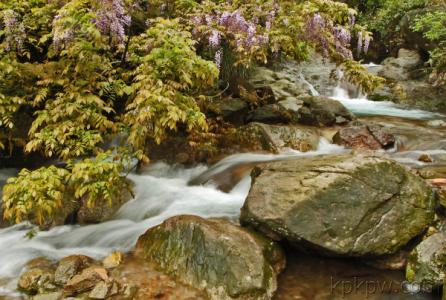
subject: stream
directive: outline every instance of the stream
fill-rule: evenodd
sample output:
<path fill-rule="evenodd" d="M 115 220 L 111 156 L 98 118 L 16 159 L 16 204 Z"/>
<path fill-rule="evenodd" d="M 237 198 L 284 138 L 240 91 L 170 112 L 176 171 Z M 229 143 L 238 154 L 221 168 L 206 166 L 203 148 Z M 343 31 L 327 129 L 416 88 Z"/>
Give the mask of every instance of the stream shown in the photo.
<path fill-rule="evenodd" d="M 250 187 L 249 170 L 253 165 L 270 161 L 337 153 L 348 150 L 322 139 L 317 151 L 303 153 L 291 150 L 278 155 L 271 155 L 251 153 L 238 154 L 228 157 L 211 167 L 202 165 L 191 168 L 160 163 L 153 164 L 137 174 L 131 174 L 130 178 L 135 184 L 136 198 L 124 204 L 112 220 L 100 224 L 84 226 L 59 226 L 45 232 L 38 232 L 34 238 L 30 239 L 25 235 L 35 227 L 25 223 L 0 229 L 0 299 L 8 299 L 15 296 L 16 279 L 26 262 L 34 258 L 42 256 L 58 259 L 71 254 L 84 254 L 96 258 L 100 258 L 115 250 L 126 252 L 131 251 L 138 237 L 148 229 L 175 215 L 190 214 L 206 217 L 226 217 L 236 221 Z M 370 101 L 363 97 L 352 99 L 342 87 L 336 87 L 332 98 L 340 101 L 361 119 L 378 123 L 390 128 L 398 138 L 398 147 L 387 152 L 386 155 L 406 165 L 417 168 L 442 167 L 446 165 L 446 130 L 429 127 L 429 121 L 443 119 L 444 116 L 424 111 L 400 107 L 392 103 Z M 333 296 L 330 286 L 335 278 L 369 278 L 375 281 L 394 281 L 399 288 L 367 295 L 367 299 L 437 299 L 435 295 L 409 294 L 401 289 L 405 274 L 398 271 L 382 271 L 354 262 L 307 256 L 303 254 L 297 254 L 290 260 L 286 270 L 279 279 L 279 289 L 275 299 L 363 299 L 367 291 L 361 290 L 354 294 Z M 248 166 L 229 192 L 223 192 L 217 188 L 219 180 L 233 179 L 233 170 L 244 165 Z M 0 187 L 6 180 L 17 172 L 12 169 L 0 169 Z M 426 152 L 434 159 L 435 163 L 421 163 L 417 158 Z M 202 185 L 190 185 L 189 183 L 206 183 Z"/>

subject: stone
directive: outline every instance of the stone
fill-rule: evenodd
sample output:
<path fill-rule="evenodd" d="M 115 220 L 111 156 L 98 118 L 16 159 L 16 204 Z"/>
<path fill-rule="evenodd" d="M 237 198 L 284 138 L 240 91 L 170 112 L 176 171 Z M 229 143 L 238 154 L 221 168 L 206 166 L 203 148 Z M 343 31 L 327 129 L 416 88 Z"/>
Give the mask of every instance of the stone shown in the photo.
<path fill-rule="evenodd" d="M 387 130 L 382 126 L 377 124 L 365 124 L 358 122 L 352 122 L 354 123 L 350 126 L 342 128 L 334 135 L 333 139 L 333 143 L 344 146 L 348 148 L 360 150 L 372 150 L 389 149 L 395 145 L 395 138 L 392 133 Z"/>
<path fill-rule="evenodd" d="M 419 284 L 424 287 L 429 286 L 435 287 L 442 286 L 445 275 L 445 271 L 444 267 L 446 264 L 446 234 L 441 231 L 430 236 L 423 241 L 410 253 L 406 270 L 406 277 L 408 281 Z"/>
<path fill-rule="evenodd" d="M 207 108 L 212 114 L 223 117 L 226 120 L 235 123 L 240 124 L 244 122 L 244 117 L 248 111 L 248 104 L 244 100 L 235 98 L 225 98 L 223 99 L 215 100 L 210 103 Z"/>
<path fill-rule="evenodd" d="M 401 81 L 410 79 L 410 71 L 414 70 L 416 67 L 420 66 L 423 62 L 420 55 L 418 51 L 403 49 L 403 48 L 398 51 L 398 57 L 396 58 L 390 57 L 383 61 L 383 67 L 378 73 L 379 76 L 396 81 Z"/>
<path fill-rule="evenodd" d="M 60 260 L 56 269 L 55 274 L 55 282 L 58 284 L 63 285 L 67 283 L 70 279 L 85 268 L 93 263 L 93 259 L 89 257 L 82 255 L 71 255 Z"/>
<path fill-rule="evenodd" d="M 254 122 L 240 128 L 239 133 L 241 141 L 240 142 L 243 146 L 251 151 L 266 151 L 274 153 L 279 153 L 287 149 L 292 149 L 304 152 L 317 149 L 319 142 L 319 133 L 317 129 L 301 125 L 271 125 Z"/>
<path fill-rule="evenodd" d="M 332 126 L 338 124 L 344 124 L 355 119 L 355 117 L 343 104 L 336 100 L 321 96 L 302 96 L 296 101 L 302 101 L 302 107 L 297 110 L 292 118 L 296 122 L 307 125 L 323 127 L 324 126 Z M 279 103 L 290 109 L 290 100 L 286 104 L 283 102 Z"/>
<path fill-rule="evenodd" d="M 138 287 L 132 284 L 124 284 L 122 288 L 121 289 L 121 293 L 123 298 L 126 299 L 133 299 L 135 296 L 138 290 Z"/>
<path fill-rule="evenodd" d="M 431 163 L 433 162 L 433 160 L 431 156 L 427 154 L 421 154 L 418 159 L 420 162 Z"/>
<path fill-rule="evenodd" d="M 32 297 L 32 300 L 60 300 L 64 299 L 63 296 L 63 292 L 61 291 L 56 291 L 56 292 L 40 294 L 36 295 Z"/>
<path fill-rule="evenodd" d="M 248 116 L 248 121 L 252 122 L 275 123 L 288 123 L 290 118 L 287 114 L 287 112 L 284 108 L 279 105 L 275 104 L 270 104 L 259 107 Z"/>
<path fill-rule="evenodd" d="M 154 264 L 162 271 L 178 278 L 181 282 L 206 291 L 210 299 L 255 299 L 259 300 L 270 299 L 277 287 L 277 275 L 283 270 L 285 263 L 283 251 L 274 242 L 247 229 L 235 225 L 226 220 L 218 219 L 205 219 L 195 216 L 177 216 L 167 220 L 160 225 L 150 229 L 138 239 L 135 254 Z"/>
<path fill-rule="evenodd" d="M 106 269 L 100 267 L 96 267 L 92 266 L 94 267 L 89 267 L 85 269 L 79 274 L 70 279 L 64 287 L 64 290 L 67 295 L 74 295 L 89 291 L 93 289 L 99 281 L 105 281 L 109 279 L 108 274 Z"/>
<path fill-rule="evenodd" d="M 80 200 L 81 205 L 80 208 L 77 212 L 77 216 L 76 216 L 78 224 L 94 224 L 103 222 L 108 220 L 112 218 L 114 214 L 118 211 L 121 206 L 133 198 L 132 193 L 125 188 L 119 195 L 114 195 L 112 198 L 111 206 L 109 201 L 102 201 L 100 200 L 96 201 L 93 207 L 89 206 L 86 200 L 88 198 L 84 197 Z M 132 185 L 131 181 L 129 184 Z"/>
<path fill-rule="evenodd" d="M 96 299 L 106 299 L 110 289 L 112 285 L 104 281 L 100 281 L 95 285 L 93 289 L 89 294 L 89 298 Z"/>
<path fill-rule="evenodd" d="M 54 270 L 46 268 L 34 268 L 24 272 L 20 277 L 18 282 L 18 286 L 19 290 L 31 295 L 39 293 L 46 291 L 51 291 L 57 288 L 54 284 Z"/>
<path fill-rule="evenodd" d="M 299 249 L 312 249 L 326 255 L 355 257 L 388 255 L 396 252 L 426 229 L 434 218 L 434 196 L 432 190 L 423 179 L 411 173 L 404 167 L 393 161 L 372 155 L 347 153 L 275 162 L 255 168 L 252 173 L 252 186 L 241 212 L 240 220 L 243 225 L 252 227 L 277 240 L 284 239 Z"/>
<path fill-rule="evenodd" d="M 107 269 L 110 269 L 118 267 L 123 261 L 124 257 L 123 253 L 118 251 L 115 251 L 113 252 L 105 258 L 104 258 L 102 262 L 103 266 Z"/>

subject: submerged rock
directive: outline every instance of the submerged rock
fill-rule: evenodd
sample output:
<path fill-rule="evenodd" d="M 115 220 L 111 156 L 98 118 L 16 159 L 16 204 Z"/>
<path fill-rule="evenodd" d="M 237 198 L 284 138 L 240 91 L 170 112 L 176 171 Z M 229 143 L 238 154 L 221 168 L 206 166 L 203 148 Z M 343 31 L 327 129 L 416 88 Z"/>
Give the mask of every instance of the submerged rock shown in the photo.
<path fill-rule="evenodd" d="M 366 150 L 370 150 L 389 149 L 395 145 L 395 138 L 392 133 L 383 126 L 376 124 L 365 124 L 357 122 L 349 126 L 341 129 L 337 132 L 333 138 L 333 142 L 339 145 L 354 149 Z"/>
<path fill-rule="evenodd" d="M 252 173 L 253 182 L 247 199 L 242 209 L 241 223 L 256 228 L 277 240 L 285 239 L 298 248 L 313 248 L 324 254 L 344 256 L 380 256 L 394 253 L 416 236 L 422 233 L 434 218 L 434 199 L 432 189 L 420 178 L 393 161 L 373 156 L 363 155 L 341 154 L 277 162 L 255 168 Z"/>
<path fill-rule="evenodd" d="M 274 242 L 244 228 L 235 225 L 226 220 L 212 219 L 204 219 L 194 216 L 178 216 L 169 219 L 160 225 L 150 229 L 139 238 L 136 248 L 136 255 L 156 264 L 162 271 L 175 276 L 182 282 L 206 291 L 210 299 L 270 299 L 277 287 L 276 277 L 284 267 L 285 262 L 283 252 Z"/>
<path fill-rule="evenodd" d="M 239 129 L 242 144 L 253 151 L 257 151 L 262 150 L 275 153 L 278 153 L 287 148 L 289 148 L 304 152 L 317 149 L 319 141 L 319 134 L 317 129 L 300 125 L 301 126 L 285 125 L 271 125 L 259 123 L 251 123 Z"/>
<path fill-rule="evenodd" d="M 408 263 L 406 269 L 406 276 L 409 281 L 419 284 L 424 287 L 433 286 L 431 287 L 441 286 L 445 277 L 446 255 L 446 233 L 440 232 L 430 236 L 423 241 L 413 250 L 409 256 Z"/>

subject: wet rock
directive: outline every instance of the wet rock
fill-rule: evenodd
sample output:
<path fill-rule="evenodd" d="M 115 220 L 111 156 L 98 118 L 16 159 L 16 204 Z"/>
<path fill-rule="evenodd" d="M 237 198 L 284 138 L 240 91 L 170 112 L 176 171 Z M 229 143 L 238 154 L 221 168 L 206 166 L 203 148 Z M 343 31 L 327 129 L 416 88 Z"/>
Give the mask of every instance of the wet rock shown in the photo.
<path fill-rule="evenodd" d="M 36 295 L 32 297 L 32 300 L 59 300 L 64 299 L 63 296 L 63 292 L 61 291 L 56 291 L 56 292 L 40 294 Z"/>
<path fill-rule="evenodd" d="M 440 232 L 430 236 L 420 243 L 410 254 L 406 270 L 406 278 L 411 282 L 417 283 L 424 287 L 429 286 L 439 286 L 443 284 L 443 280 L 445 276 L 445 271 L 444 267 L 446 264 L 446 233 Z"/>
<path fill-rule="evenodd" d="M 109 294 L 109 292 L 111 289 L 111 283 L 108 283 L 104 281 L 101 281 L 95 285 L 93 289 L 89 294 L 89 298 L 96 299 L 106 299 Z"/>
<path fill-rule="evenodd" d="M 114 252 L 113 252 L 102 261 L 103 266 L 107 269 L 110 269 L 118 267 L 122 262 L 124 256 L 122 252 L 116 251 Z"/>
<path fill-rule="evenodd" d="M 320 96 L 306 96 L 298 98 L 298 101 L 302 101 L 302 107 L 296 110 L 291 109 L 290 102 L 291 101 L 279 103 L 283 106 L 295 112 L 295 115 L 291 118 L 302 124 L 322 127 L 323 126 L 332 126 L 336 124 L 344 124 L 355 119 L 355 116 L 342 104 L 338 101 L 328 98 Z"/>
<path fill-rule="evenodd" d="M 407 264 L 407 258 L 409 254 L 409 250 L 405 249 L 403 249 L 393 254 L 379 257 L 366 260 L 365 262 L 366 264 L 374 267 L 375 268 L 383 270 L 404 270 Z"/>
<path fill-rule="evenodd" d="M 276 239 L 285 239 L 298 248 L 313 249 L 323 254 L 339 256 L 379 256 L 395 253 L 416 236 L 422 233 L 433 220 L 434 214 L 434 199 L 432 189 L 420 178 L 393 161 L 368 155 L 341 154 L 277 162 L 255 168 L 252 173 L 253 182 L 249 194 L 241 212 L 241 224 L 253 227 Z"/>
<path fill-rule="evenodd" d="M 249 84 L 256 90 L 261 90 L 260 94 L 265 95 L 270 94 L 271 97 L 265 102 L 276 103 L 283 100 L 294 99 L 302 95 L 311 95 L 311 90 L 307 82 L 306 83 L 301 75 L 298 64 L 294 62 L 289 62 L 277 65 L 273 70 L 265 67 L 257 67 L 252 70 L 249 80 Z"/>
<path fill-rule="evenodd" d="M 376 101 L 391 101 L 405 105 L 432 111 L 446 111 L 446 88 L 439 86 L 435 86 L 429 81 L 428 73 L 420 72 L 420 64 L 422 64 L 421 58 L 417 51 L 412 50 L 400 49 L 397 58 L 389 58 L 384 61 L 382 66 L 378 68 L 377 74 L 387 79 L 387 83 L 370 95 L 369 98 Z"/>
<path fill-rule="evenodd" d="M 432 163 L 433 161 L 432 157 L 430 155 L 426 154 L 421 154 L 418 159 L 419 161 L 427 163 Z"/>
<path fill-rule="evenodd" d="M 248 104 L 244 100 L 235 98 L 227 98 L 223 99 L 214 101 L 208 106 L 208 110 L 215 115 L 223 117 L 226 120 L 232 122 L 236 124 L 242 124 L 244 120 L 244 117 L 248 111 Z"/>
<path fill-rule="evenodd" d="M 94 224 L 103 222 L 109 220 L 119 209 L 122 205 L 132 199 L 133 195 L 127 190 L 123 190 L 120 195 L 116 195 L 112 197 L 112 201 L 111 206 L 109 201 L 95 201 L 94 207 L 89 207 L 85 196 L 81 201 L 81 206 L 77 213 L 77 223 L 82 224 Z"/>
<path fill-rule="evenodd" d="M 84 269 L 89 266 L 93 263 L 93 259 L 89 257 L 81 255 L 71 255 L 60 260 L 55 272 L 55 282 L 60 285 L 66 284 L 71 278 Z"/>
<path fill-rule="evenodd" d="M 353 124 L 347 127 L 341 129 L 337 132 L 333 138 L 333 143 L 344 146 L 348 148 L 364 150 L 370 150 L 389 149 L 395 145 L 395 138 L 392 133 L 382 126 L 377 124 L 366 124 L 358 122 L 353 122 Z"/>
<path fill-rule="evenodd" d="M 284 255 L 280 248 L 271 241 L 244 228 L 234 225 L 228 221 L 216 219 L 204 219 L 194 216 L 177 216 L 169 219 L 160 225 L 150 229 L 139 238 L 136 248 L 136 255 L 156 264 L 163 271 L 178 278 L 182 282 L 206 291 L 211 299 L 270 299 L 277 287 L 276 276 L 284 267 Z"/>
<path fill-rule="evenodd" d="M 121 293 L 123 298 L 126 299 L 133 299 L 135 296 L 138 290 L 138 287 L 134 285 L 130 284 L 125 284 L 121 289 Z"/>
<path fill-rule="evenodd" d="M 382 62 L 383 67 L 378 73 L 379 76 L 396 81 L 401 81 L 410 79 L 410 72 L 422 64 L 423 62 L 420 55 L 419 55 L 418 51 L 404 49 L 400 49 L 397 58 L 390 57 Z"/>
<path fill-rule="evenodd" d="M 427 122 L 427 126 L 434 128 L 446 128 L 446 122 L 442 120 L 432 120 Z"/>
<path fill-rule="evenodd" d="M 18 286 L 19 290 L 31 295 L 47 291 L 51 291 L 56 289 L 56 286 L 54 284 L 54 270 L 47 268 L 34 268 L 24 272 L 20 277 L 18 282 Z"/>
<path fill-rule="evenodd" d="M 106 269 L 99 267 L 88 267 L 79 274 L 70 279 L 64 287 L 64 290 L 67 295 L 74 295 L 89 291 L 93 289 L 98 283 L 102 281 L 106 281 L 109 277 Z"/>
<path fill-rule="evenodd" d="M 265 105 L 260 107 L 254 111 L 248 116 L 248 120 L 251 122 L 278 123 L 286 123 L 290 122 L 290 117 L 287 112 L 288 111 L 281 106 L 276 104 Z"/>
<path fill-rule="evenodd" d="M 239 129 L 241 144 L 252 151 L 261 151 L 261 150 L 278 153 L 288 148 L 304 152 L 317 149 L 319 141 L 319 134 L 317 130 L 313 128 L 300 125 L 296 126 L 292 125 L 271 125 L 259 123 L 251 123 Z"/>

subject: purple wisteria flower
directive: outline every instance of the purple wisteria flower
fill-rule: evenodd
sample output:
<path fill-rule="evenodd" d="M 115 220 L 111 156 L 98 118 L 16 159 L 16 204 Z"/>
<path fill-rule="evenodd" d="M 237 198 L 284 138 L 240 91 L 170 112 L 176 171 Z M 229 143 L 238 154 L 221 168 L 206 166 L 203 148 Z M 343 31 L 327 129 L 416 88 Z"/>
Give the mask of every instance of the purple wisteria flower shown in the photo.
<path fill-rule="evenodd" d="M 18 21 L 18 16 L 16 12 L 12 10 L 5 10 L 3 13 L 3 19 L 6 45 L 5 50 L 8 51 L 16 51 L 20 53 L 23 51 L 23 47 L 24 41 L 26 37 L 25 27 L 22 23 Z"/>
<path fill-rule="evenodd" d="M 213 48 L 218 48 L 220 46 L 221 40 L 221 35 L 219 31 L 213 30 L 210 35 L 209 38 L 209 45 Z"/>
<path fill-rule="evenodd" d="M 364 39 L 364 45 L 363 50 L 366 55 L 369 49 L 371 39 L 369 35 L 366 35 Z"/>
<path fill-rule="evenodd" d="M 359 53 L 361 53 L 363 48 L 363 35 L 362 31 L 359 31 L 357 36 L 358 36 L 357 46 L 358 52 Z"/>
<path fill-rule="evenodd" d="M 131 25 L 131 17 L 126 11 L 124 4 L 122 0 L 99 0 L 98 7 L 95 12 L 97 16 L 95 23 L 103 35 L 104 34 L 110 34 L 114 42 L 118 44 L 123 44 L 125 37 L 125 28 Z"/>

